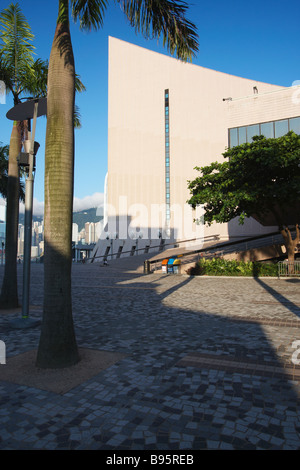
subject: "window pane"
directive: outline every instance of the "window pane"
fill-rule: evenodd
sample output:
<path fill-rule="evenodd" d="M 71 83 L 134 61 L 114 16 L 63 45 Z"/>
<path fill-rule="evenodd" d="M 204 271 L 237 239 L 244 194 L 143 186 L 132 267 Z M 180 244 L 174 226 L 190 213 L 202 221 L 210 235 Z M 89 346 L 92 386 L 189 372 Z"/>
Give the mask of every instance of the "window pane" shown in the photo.
<path fill-rule="evenodd" d="M 238 144 L 238 137 L 237 128 L 233 128 L 235 129 L 230 129 L 229 134 L 229 141 L 230 139 L 229 146 L 232 147 L 237 146 Z"/>
<path fill-rule="evenodd" d="M 300 134 L 300 117 L 298 117 L 289 120 L 290 124 L 290 130 L 294 131 L 296 134 Z"/>
<path fill-rule="evenodd" d="M 239 145 L 240 145 L 244 143 L 246 143 L 246 127 L 241 127 L 238 129 Z"/>
<path fill-rule="evenodd" d="M 247 127 L 247 142 L 250 143 L 251 143 L 253 137 L 259 135 L 259 126 L 257 123 L 256 125 L 252 125 Z"/>
<path fill-rule="evenodd" d="M 280 137 L 286 134 L 287 134 L 288 130 L 288 120 L 283 120 L 279 121 L 275 121 L 275 138 Z"/>
<path fill-rule="evenodd" d="M 265 123 L 261 124 L 261 133 L 264 137 L 269 138 L 274 138 L 274 123 L 272 122 L 267 122 L 269 123 Z"/>

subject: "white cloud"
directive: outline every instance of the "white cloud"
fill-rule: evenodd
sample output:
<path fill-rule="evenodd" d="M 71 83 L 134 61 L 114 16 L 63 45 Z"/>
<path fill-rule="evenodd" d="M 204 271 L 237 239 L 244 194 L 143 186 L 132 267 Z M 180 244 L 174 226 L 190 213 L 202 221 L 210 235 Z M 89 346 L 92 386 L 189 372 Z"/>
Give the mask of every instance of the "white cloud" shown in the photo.
<path fill-rule="evenodd" d="M 84 197 L 83 199 L 78 198 L 74 197 L 74 199 L 73 208 L 74 212 L 80 211 L 85 209 L 94 208 L 98 208 L 98 207 L 103 205 L 104 199 L 104 194 L 102 193 L 94 193 L 93 195 Z"/>
<path fill-rule="evenodd" d="M 40 202 L 35 197 L 33 200 L 33 214 L 39 216 L 44 214 L 44 202 Z M 22 215 L 25 211 L 25 204 L 21 202 L 20 201 L 19 210 L 21 214 L 22 212 Z"/>
<path fill-rule="evenodd" d="M 94 208 L 98 208 L 102 206 L 104 201 L 104 197 L 103 193 L 94 193 L 93 195 L 87 196 L 81 199 L 74 196 L 73 208 L 74 212 L 76 212 L 87 209 Z M 44 202 L 39 201 L 34 197 L 33 204 L 33 215 L 44 215 Z M 24 203 L 20 203 L 20 213 L 24 213 L 25 209 Z M 0 206 L 5 205 L 6 203 L 5 199 L 0 198 Z"/>

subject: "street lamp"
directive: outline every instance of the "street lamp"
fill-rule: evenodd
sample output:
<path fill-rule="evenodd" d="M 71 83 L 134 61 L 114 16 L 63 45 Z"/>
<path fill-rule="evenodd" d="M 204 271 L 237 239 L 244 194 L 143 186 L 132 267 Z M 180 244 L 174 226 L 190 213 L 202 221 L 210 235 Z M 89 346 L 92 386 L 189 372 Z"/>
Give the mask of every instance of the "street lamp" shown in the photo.
<path fill-rule="evenodd" d="M 41 322 L 29 318 L 29 301 L 30 279 L 31 249 L 32 227 L 33 190 L 34 182 L 35 160 L 40 143 L 34 141 L 35 135 L 37 117 L 47 114 L 47 98 L 33 99 L 28 99 L 26 102 L 18 104 L 7 112 L 6 117 L 11 120 L 18 121 L 28 121 L 29 140 L 24 141 L 23 146 L 24 151 L 20 153 L 18 160 L 19 165 L 23 167 L 26 171 L 25 192 L 25 211 L 24 234 L 24 254 L 23 277 L 22 318 L 11 322 L 11 326 L 15 328 L 27 328 L 38 324 Z M 31 129 L 31 119 L 33 119 L 32 132 Z"/>

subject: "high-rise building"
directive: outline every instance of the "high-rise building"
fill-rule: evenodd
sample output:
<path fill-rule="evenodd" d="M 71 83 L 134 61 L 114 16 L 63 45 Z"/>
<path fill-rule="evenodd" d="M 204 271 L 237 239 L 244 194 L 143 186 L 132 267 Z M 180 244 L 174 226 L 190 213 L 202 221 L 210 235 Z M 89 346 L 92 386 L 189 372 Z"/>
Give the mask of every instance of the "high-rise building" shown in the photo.
<path fill-rule="evenodd" d="M 74 223 L 72 225 L 72 242 L 73 242 L 77 243 L 78 241 L 78 224 Z"/>

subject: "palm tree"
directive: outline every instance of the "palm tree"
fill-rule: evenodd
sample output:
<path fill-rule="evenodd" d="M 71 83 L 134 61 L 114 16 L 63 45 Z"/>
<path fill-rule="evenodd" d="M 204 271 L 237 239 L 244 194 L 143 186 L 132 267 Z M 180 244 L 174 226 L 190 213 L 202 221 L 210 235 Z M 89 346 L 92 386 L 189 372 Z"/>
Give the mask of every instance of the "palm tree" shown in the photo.
<path fill-rule="evenodd" d="M 44 61 L 38 58 L 34 62 L 33 55 L 34 48 L 32 44 L 34 36 L 18 4 L 12 4 L 1 12 L 0 21 L 2 28 L 0 34 L 1 45 L 0 54 L 0 79 L 6 84 L 6 89 L 12 93 L 14 105 L 21 103 L 21 95 L 28 94 L 36 98 L 45 97 L 47 92 L 48 61 Z M 19 193 L 23 188 L 20 184 L 20 172 L 17 160 L 23 142 L 28 136 L 27 122 L 18 122 L 14 121 L 9 149 L 9 157 L 7 189 L 6 249 L 5 268 L 0 299 L 1 308 L 13 308 L 18 306 L 17 275 L 17 245 L 19 210 Z M 76 91 L 81 92 L 86 89 L 77 74 L 75 78 Z M 80 127 L 80 121 L 77 110 L 74 115 L 74 127 Z"/>
<path fill-rule="evenodd" d="M 0 194 L 5 198 L 7 198 L 8 173 L 9 148 L 8 144 L 3 146 L 0 142 Z M 20 181 L 20 187 L 19 200 L 23 201 L 24 203 L 25 199 L 24 185 L 22 181 Z"/>
<path fill-rule="evenodd" d="M 33 66 L 34 62 L 32 41 L 34 37 L 27 22 L 18 5 L 11 4 L 10 6 L 2 11 L 0 17 L 1 28 L 0 38 L 1 42 L 0 59 L 0 77 L 5 83 L 6 89 L 12 92 L 15 105 L 20 103 L 20 96 L 22 92 L 28 90 L 28 83 L 33 80 L 34 75 Z M 0 300 L 2 308 L 12 308 L 18 306 L 17 278 L 17 235 L 18 231 L 20 176 L 17 158 L 21 149 L 21 144 L 23 136 L 26 131 L 26 124 L 14 121 L 9 148 L 8 178 L 7 185 L 7 206 L 6 229 L 6 246 L 5 269 Z"/>
<path fill-rule="evenodd" d="M 7 193 L 8 167 L 8 156 L 9 148 L 6 144 L 5 146 L 1 145 L 0 146 L 0 194 L 4 197 L 6 197 Z"/>
<path fill-rule="evenodd" d="M 81 29 L 97 29 L 102 26 L 105 11 L 109 3 L 107 0 L 58 0 L 58 15 L 55 33 L 50 56 L 48 80 L 46 145 L 45 154 L 45 208 L 44 229 L 45 245 L 44 268 L 44 306 L 41 333 L 37 356 L 37 366 L 44 368 L 68 367 L 77 363 L 79 358 L 72 315 L 71 284 L 71 265 L 72 261 L 71 238 L 73 203 L 74 141 L 73 121 L 75 84 L 75 68 L 69 24 L 70 11 L 75 21 L 79 19 Z M 185 18 L 187 3 L 182 1 L 162 0 L 117 0 L 132 26 L 147 37 L 163 37 L 163 42 L 171 53 L 184 60 L 191 59 L 198 48 L 195 26 Z"/>

